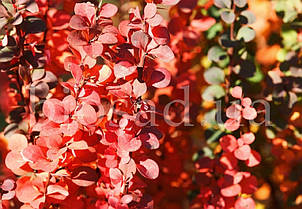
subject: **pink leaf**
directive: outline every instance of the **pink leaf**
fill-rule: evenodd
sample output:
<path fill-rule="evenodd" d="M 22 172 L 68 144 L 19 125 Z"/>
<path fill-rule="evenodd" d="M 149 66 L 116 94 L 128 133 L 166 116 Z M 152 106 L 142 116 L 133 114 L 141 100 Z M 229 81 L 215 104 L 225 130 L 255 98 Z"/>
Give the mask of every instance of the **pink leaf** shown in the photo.
<path fill-rule="evenodd" d="M 242 106 L 247 107 L 251 106 L 252 102 L 250 98 L 246 97 L 244 98 L 243 98 L 241 102 L 242 104 Z"/>
<path fill-rule="evenodd" d="M 94 42 L 86 46 L 83 46 L 84 51 L 88 54 L 87 55 L 93 58 L 95 58 L 101 55 L 103 51 L 103 46 L 102 44 L 97 42 Z"/>
<path fill-rule="evenodd" d="M 106 3 L 104 4 L 103 4 L 100 11 L 99 16 L 103 17 L 108 18 L 112 17 L 117 13 L 118 9 L 115 5 L 107 3 Z"/>
<path fill-rule="evenodd" d="M 138 31 L 134 32 L 131 36 L 131 42 L 133 45 L 134 46 L 140 49 L 145 50 L 146 50 L 147 44 L 150 42 L 149 39 L 148 35 L 146 34 L 142 31 Z"/>
<path fill-rule="evenodd" d="M 259 153 L 253 150 L 252 150 L 250 155 L 247 161 L 246 160 L 246 165 L 249 167 L 253 167 L 259 164 L 260 164 L 261 160 L 261 157 Z"/>
<path fill-rule="evenodd" d="M 84 150 L 89 148 L 86 142 L 87 141 L 82 140 L 81 141 L 77 141 L 73 142 L 69 145 L 68 146 L 69 149 L 76 150 Z"/>
<path fill-rule="evenodd" d="M 251 154 L 251 149 L 249 145 L 244 145 L 235 150 L 234 154 L 237 159 L 241 160 L 245 160 L 249 159 L 249 158 Z"/>
<path fill-rule="evenodd" d="M 96 11 L 94 5 L 92 3 L 88 2 L 84 3 L 76 3 L 74 9 L 75 14 L 83 17 L 87 18 L 87 20 L 91 23 L 95 16 Z"/>
<path fill-rule="evenodd" d="M 204 17 L 200 19 L 195 19 L 191 21 L 191 26 L 195 28 L 196 30 L 201 31 L 206 31 L 213 26 L 216 22 L 216 20 L 214 18 L 210 17 Z"/>
<path fill-rule="evenodd" d="M 133 93 L 136 98 L 140 97 L 141 96 L 147 92 L 147 88 L 146 83 L 142 83 L 140 82 L 136 79 L 135 79 L 132 85 L 133 87 Z"/>
<path fill-rule="evenodd" d="M 156 4 L 152 3 L 147 3 L 147 4 L 144 9 L 144 18 L 147 19 L 154 17 L 157 11 L 157 9 Z"/>
<path fill-rule="evenodd" d="M 113 44 L 117 43 L 118 40 L 115 34 L 113 33 L 103 33 L 105 34 L 101 34 L 98 39 L 98 41 L 102 43 L 103 44 Z"/>
<path fill-rule="evenodd" d="M 247 133 L 246 133 L 241 136 L 241 137 L 245 144 L 252 144 L 253 143 L 255 139 L 255 135 L 251 132 Z"/>
<path fill-rule="evenodd" d="M 95 123 L 97 120 L 97 115 L 95 110 L 91 105 L 84 103 L 83 103 L 81 107 L 76 113 L 77 118 L 79 122 L 83 125 L 89 125 Z"/>
<path fill-rule="evenodd" d="M 220 138 L 220 144 L 222 148 L 225 152 L 233 152 L 238 146 L 237 147 L 237 142 L 236 138 L 232 135 L 226 135 Z"/>
<path fill-rule="evenodd" d="M 239 197 L 235 203 L 235 209 L 254 209 L 256 206 L 254 200 L 251 198 L 249 198 Z"/>
<path fill-rule="evenodd" d="M 160 14 L 156 14 L 155 16 L 150 19 L 147 20 L 147 21 L 150 25 L 150 26 L 154 27 L 159 25 L 163 22 L 163 18 Z"/>
<path fill-rule="evenodd" d="M 71 123 L 65 123 L 60 125 L 60 129 L 64 134 L 66 136 L 72 136 L 78 131 L 79 125 L 78 127 L 78 122 L 74 120 L 73 119 Z"/>
<path fill-rule="evenodd" d="M 111 181 L 113 185 L 121 185 L 123 181 L 123 176 L 121 172 L 118 168 L 110 168 L 109 170 L 109 174 Z"/>
<path fill-rule="evenodd" d="M 238 129 L 240 126 L 240 121 L 230 118 L 232 119 L 228 119 L 224 124 L 224 126 L 227 130 L 231 131 L 234 131 Z"/>
<path fill-rule="evenodd" d="M 82 70 L 80 66 L 76 65 L 74 65 L 71 69 L 71 71 L 72 75 L 76 82 L 77 83 L 79 83 L 82 78 Z"/>
<path fill-rule="evenodd" d="M 75 98 L 71 95 L 66 96 L 62 101 L 63 106 L 64 104 L 64 108 L 66 112 L 65 114 L 69 114 L 73 112 L 75 110 L 76 106 L 76 102 Z"/>
<path fill-rule="evenodd" d="M 34 145 L 29 145 L 29 146 L 25 148 L 22 152 L 22 154 L 26 159 L 27 160 L 34 162 L 38 162 L 37 161 L 45 159 L 45 156 L 40 146 Z"/>
<path fill-rule="evenodd" d="M 256 118 L 257 117 L 257 113 L 255 109 L 256 108 L 249 107 L 245 107 L 242 112 L 243 117 L 248 120 L 252 120 Z"/>
<path fill-rule="evenodd" d="M 241 105 L 236 104 L 232 104 L 231 106 L 226 109 L 226 115 L 228 118 L 237 119 L 235 120 L 240 120 L 242 107 L 241 106 Z"/>
<path fill-rule="evenodd" d="M 169 62 L 173 60 L 174 58 L 174 54 L 170 47 L 166 45 L 160 45 L 160 46 L 156 48 L 151 50 L 149 53 L 150 54 L 155 56 L 160 59 L 164 62 Z"/>
<path fill-rule="evenodd" d="M 220 191 L 223 196 L 226 197 L 232 197 L 236 196 L 241 193 L 241 186 L 239 184 L 235 184 L 230 186 L 220 189 L 222 190 Z"/>
<path fill-rule="evenodd" d="M 53 195 L 57 193 L 62 195 L 66 197 L 70 194 L 69 193 L 67 189 L 60 185 L 50 185 L 47 187 L 47 191 L 46 194 L 49 195 Z"/>
<path fill-rule="evenodd" d="M 1 187 L 2 190 L 6 191 L 10 191 L 14 189 L 15 185 L 15 181 L 11 179 L 5 179 L 2 184 Z"/>
<path fill-rule="evenodd" d="M 162 4 L 167 5 L 175 5 L 181 1 L 179 0 L 162 0 Z"/>
<path fill-rule="evenodd" d="M 136 72 L 136 66 L 133 66 L 130 62 L 124 61 L 122 61 L 120 62 L 114 66 L 114 74 L 116 78 L 123 78 L 132 74 L 135 72 Z"/>
<path fill-rule="evenodd" d="M 158 177 L 159 173 L 159 168 L 156 162 L 150 159 L 145 159 L 147 160 L 140 161 L 138 165 L 137 163 L 137 168 L 141 175 L 145 177 L 146 178 L 152 179 L 156 179 Z"/>
<path fill-rule="evenodd" d="M 65 109 L 62 104 L 58 99 L 49 99 L 45 101 L 43 105 L 43 112 L 46 117 L 50 120 L 56 123 L 61 123 L 65 122 L 68 118 L 68 115 L 65 114 Z"/>
<path fill-rule="evenodd" d="M 76 30 L 85 30 L 89 29 L 89 26 L 85 20 L 82 16 L 75 15 L 71 17 L 70 21 L 69 25 L 70 23 L 70 27 Z"/>
<path fill-rule="evenodd" d="M 28 143 L 27 138 L 22 134 L 14 134 L 8 138 L 8 149 L 10 150 L 21 151 L 27 147 Z"/>
<path fill-rule="evenodd" d="M 237 86 L 233 88 L 231 92 L 231 95 L 235 98 L 241 99 L 242 97 L 242 88 L 239 86 Z"/>

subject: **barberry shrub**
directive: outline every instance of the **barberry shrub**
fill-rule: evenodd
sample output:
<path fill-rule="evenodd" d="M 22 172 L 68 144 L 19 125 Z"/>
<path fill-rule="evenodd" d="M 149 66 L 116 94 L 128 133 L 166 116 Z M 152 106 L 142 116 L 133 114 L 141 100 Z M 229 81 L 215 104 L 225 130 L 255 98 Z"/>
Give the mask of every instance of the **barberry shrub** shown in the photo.
<path fill-rule="evenodd" d="M 301 141 L 302 131 L 301 114 L 302 70 L 301 57 L 302 39 L 301 20 L 302 4 L 295 0 L 257 0 L 253 1 L 241 0 L 93 0 L 89 1 L 55 0 L 2 0 L 0 4 L 0 61 L 1 77 L 0 94 L 6 96 L 0 104 L 5 126 L 0 143 L 1 153 L 0 208 L 40 209 L 45 208 L 56 209 L 135 209 L 167 208 L 178 209 L 217 209 L 300 208 L 302 204 L 301 188 Z"/>

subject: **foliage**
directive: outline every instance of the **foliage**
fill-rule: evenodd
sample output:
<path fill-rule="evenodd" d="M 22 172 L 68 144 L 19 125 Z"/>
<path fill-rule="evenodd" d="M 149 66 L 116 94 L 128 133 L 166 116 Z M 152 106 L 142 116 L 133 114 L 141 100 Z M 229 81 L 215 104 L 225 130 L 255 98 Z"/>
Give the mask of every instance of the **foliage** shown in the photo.
<path fill-rule="evenodd" d="M 1 208 L 38 209 L 42 208 L 75 209 L 135 208 L 139 209 L 158 208 L 251 209 L 256 208 L 293 209 L 302 207 L 301 187 L 302 135 L 301 111 L 302 75 L 301 51 L 302 47 L 301 2 L 297 0 L 143 0 L 130 1 L 102 0 L 81 1 L 61 0 L 3 0 L 0 4 L 0 54 L 1 84 L 0 93 L 6 96 L 0 104 L 7 126 L 2 132 L 0 144 L 2 161 L 0 185 Z"/>

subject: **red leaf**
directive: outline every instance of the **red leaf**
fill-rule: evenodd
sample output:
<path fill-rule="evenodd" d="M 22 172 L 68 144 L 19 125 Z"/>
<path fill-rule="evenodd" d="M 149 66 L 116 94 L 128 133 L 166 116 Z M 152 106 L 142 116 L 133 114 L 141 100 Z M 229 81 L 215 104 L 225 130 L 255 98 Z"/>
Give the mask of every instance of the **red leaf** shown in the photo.
<path fill-rule="evenodd" d="M 249 194 L 254 194 L 252 193 L 256 192 L 257 188 L 257 184 L 258 184 L 257 180 L 255 176 L 251 176 L 249 177 L 245 177 L 240 184 L 242 189 L 242 193 Z"/>
<path fill-rule="evenodd" d="M 241 186 L 239 184 L 235 184 L 230 186 L 220 189 L 222 190 L 220 191 L 223 196 L 226 197 L 232 197 L 236 196 L 241 193 Z"/>
<path fill-rule="evenodd" d="M 98 178 L 97 174 L 95 170 L 89 167 L 85 166 L 81 166 L 74 169 L 71 175 L 72 181 L 74 183 L 79 186 L 81 186 L 85 187 L 93 185 L 97 180 Z"/>
<path fill-rule="evenodd" d="M 118 9 L 115 5 L 107 3 L 103 4 L 100 10 L 99 16 L 100 15 L 102 17 L 108 18 L 112 17 L 117 13 Z"/>
<path fill-rule="evenodd" d="M 89 29 L 89 25 L 88 25 L 86 20 L 81 16 L 77 15 L 75 15 L 71 17 L 70 21 L 69 25 L 70 23 L 70 27 L 76 30 L 85 30 Z"/>
<path fill-rule="evenodd" d="M 251 198 L 247 198 L 239 197 L 235 203 L 235 209 L 254 209 L 256 206 L 254 200 Z"/>
<path fill-rule="evenodd" d="M 76 112 L 77 120 L 83 125 L 89 125 L 95 123 L 97 120 L 97 115 L 95 110 L 91 105 L 84 103 L 83 103 L 80 109 Z"/>
<path fill-rule="evenodd" d="M 173 60 L 174 58 L 174 54 L 170 47 L 166 45 L 160 45 L 160 46 L 156 48 L 151 50 L 149 53 L 150 54 L 151 54 L 162 60 L 164 62 L 169 62 Z"/>
<path fill-rule="evenodd" d="M 261 157 L 259 153 L 253 150 L 252 150 L 248 160 L 246 161 L 246 165 L 249 167 L 253 167 L 259 164 L 260 164 L 261 160 Z"/>
<path fill-rule="evenodd" d="M 154 17 L 157 11 L 157 9 L 156 4 L 152 3 L 147 3 L 147 4 L 144 9 L 144 18 L 147 19 Z"/>
<path fill-rule="evenodd" d="M 234 157 L 233 153 L 232 153 L 228 152 L 230 153 L 225 153 L 221 156 L 220 161 L 220 163 L 226 167 L 226 168 L 230 170 L 234 169 L 237 165 L 237 161 L 238 162 L 236 158 Z"/>
<path fill-rule="evenodd" d="M 145 177 L 146 178 L 152 179 L 156 179 L 158 177 L 159 173 L 159 168 L 156 162 L 150 159 L 145 159 L 147 160 L 140 161 L 138 165 L 137 163 L 137 168 L 141 175 Z"/>
<path fill-rule="evenodd" d="M 153 70 L 151 74 L 150 81 L 152 86 L 156 88 L 162 88 L 166 87 L 170 84 L 171 80 L 171 75 L 169 71 L 164 68 L 158 68 L 154 70 Z"/>
<path fill-rule="evenodd" d="M 243 117 L 248 120 L 252 120 L 256 118 L 257 117 L 257 113 L 255 109 L 256 108 L 249 107 L 245 107 L 242 112 Z"/>
<path fill-rule="evenodd" d="M 235 98 L 241 99 L 242 97 L 242 88 L 239 86 L 234 87 L 231 91 L 231 95 Z"/>
<path fill-rule="evenodd" d="M 21 151 L 27 147 L 28 143 L 27 138 L 22 134 L 14 134 L 8 138 L 8 149 L 10 150 Z"/>
<path fill-rule="evenodd" d="M 224 127 L 228 130 L 230 131 L 234 131 L 238 129 L 240 126 L 240 121 L 239 121 L 235 119 L 229 118 L 231 119 L 229 119 L 224 123 Z"/>
<path fill-rule="evenodd" d="M 156 136 L 156 135 L 150 132 L 148 133 L 144 133 L 139 135 L 140 141 L 141 139 L 143 143 L 146 148 L 151 149 L 158 149 L 159 147 L 159 141 Z"/>
<path fill-rule="evenodd" d="M 154 37 L 155 42 L 160 45 L 164 45 L 169 43 L 170 42 L 170 38 L 168 29 L 165 27 L 161 26 L 157 26 L 153 28 L 152 29 L 152 33 Z"/>
<path fill-rule="evenodd" d="M 249 145 L 244 145 L 235 150 L 234 154 L 237 159 L 241 160 L 245 160 L 249 159 L 249 158 L 251 154 L 251 149 Z"/>
<path fill-rule="evenodd" d="M 235 137 L 231 135 L 226 135 L 220 138 L 220 144 L 222 148 L 225 152 L 232 152 L 238 147 L 237 145 L 237 141 Z"/>

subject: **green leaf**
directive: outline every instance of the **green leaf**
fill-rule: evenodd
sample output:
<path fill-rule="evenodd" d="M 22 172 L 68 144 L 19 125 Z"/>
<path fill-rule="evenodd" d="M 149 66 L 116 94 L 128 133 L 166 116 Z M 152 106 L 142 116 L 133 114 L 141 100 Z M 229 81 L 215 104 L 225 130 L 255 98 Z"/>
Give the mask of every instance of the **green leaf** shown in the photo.
<path fill-rule="evenodd" d="M 215 7 L 216 6 L 219 8 L 231 8 L 231 2 L 232 4 L 231 0 L 214 0 Z"/>
<path fill-rule="evenodd" d="M 208 52 L 208 57 L 211 61 L 218 62 L 223 59 L 227 56 L 227 52 L 223 50 L 220 46 L 214 46 L 210 48 Z"/>
<path fill-rule="evenodd" d="M 290 49 L 295 45 L 297 44 L 298 33 L 294 30 L 290 29 L 282 29 L 281 35 L 283 39 L 283 41 L 282 42 L 285 48 L 286 49 Z"/>
<path fill-rule="evenodd" d="M 219 84 L 223 82 L 224 82 L 225 75 L 223 70 L 217 67 L 213 67 L 211 68 L 206 71 L 205 70 L 204 76 L 205 80 L 210 84 Z"/>
<path fill-rule="evenodd" d="M 256 21 L 256 17 L 255 17 L 254 13 L 249 10 L 244 10 L 246 11 L 242 11 L 240 15 L 245 19 L 244 24 L 252 24 Z"/>
<path fill-rule="evenodd" d="M 4 48 L 0 48 L 0 62 L 8 62 L 12 60 L 15 54 L 15 52 L 13 48 L 11 47 L 2 47 Z"/>
<path fill-rule="evenodd" d="M 256 34 L 254 30 L 251 28 L 247 26 L 243 26 L 245 27 L 241 27 L 238 32 L 237 35 L 236 39 L 240 40 L 242 39 L 245 41 L 243 42 L 248 42 L 252 41 L 255 37 Z"/>
<path fill-rule="evenodd" d="M 202 98 L 207 101 L 215 101 L 213 100 L 218 99 L 224 96 L 225 94 L 225 90 L 219 85 L 212 85 L 208 87 L 204 90 L 204 91 L 202 95 Z"/>
<path fill-rule="evenodd" d="M 247 79 L 249 81 L 253 83 L 258 83 L 262 81 L 264 77 L 263 73 L 262 72 L 262 71 L 257 68 L 256 71 L 253 76 Z"/>
<path fill-rule="evenodd" d="M 223 32 L 223 27 L 221 23 L 217 23 L 213 25 L 206 33 L 206 38 L 210 40 L 211 39 L 215 38 L 217 34 L 221 32 L 222 30 Z"/>
<path fill-rule="evenodd" d="M 234 0 L 235 5 L 238 7 L 242 8 L 246 6 L 247 4 L 247 0 Z"/>
<path fill-rule="evenodd" d="M 233 23 L 235 19 L 235 15 L 233 11 L 231 10 L 225 10 L 221 12 L 221 17 L 223 21 L 229 24 Z"/>

